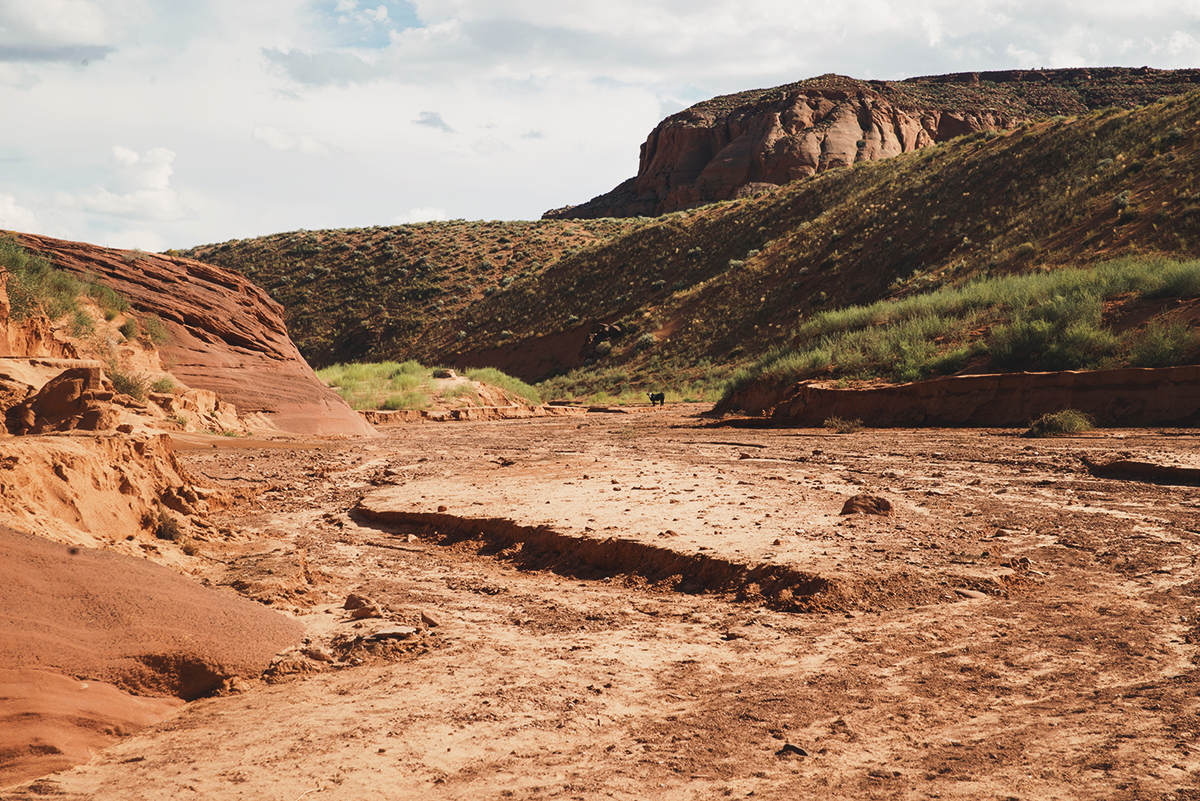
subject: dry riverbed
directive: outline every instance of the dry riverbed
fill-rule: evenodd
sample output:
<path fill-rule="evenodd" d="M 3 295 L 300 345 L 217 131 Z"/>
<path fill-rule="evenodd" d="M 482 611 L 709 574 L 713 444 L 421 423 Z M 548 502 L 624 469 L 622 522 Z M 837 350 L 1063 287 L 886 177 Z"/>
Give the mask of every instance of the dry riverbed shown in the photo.
<path fill-rule="evenodd" d="M 1021 439 L 1014 430 L 763 430 L 715 427 L 680 405 L 665 410 L 514 421 L 415 424 L 384 428 L 385 439 L 258 446 L 234 441 L 178 452 L 184 467 L 223 486 L 266 490 L 220 520 L 255 536 L 203 547 L 205 581 L 268 603 L 305 624 L 309 642 L 280 658 L 264 679 L 185 706 L 166 721 L 124 739 L 83 766 L 0 792 L 7 799 L 536 799 L 872 798 L 1200 798 L 1200 683 L 1196 668 L 1200 489 L 1094 476 L 1080 458 L 1194 467 L 1195 432 L 1114 430 L 1052 440 Z M 864 493 L 888 501 L 892 514 L 840 514 L 847 499 Z"/>

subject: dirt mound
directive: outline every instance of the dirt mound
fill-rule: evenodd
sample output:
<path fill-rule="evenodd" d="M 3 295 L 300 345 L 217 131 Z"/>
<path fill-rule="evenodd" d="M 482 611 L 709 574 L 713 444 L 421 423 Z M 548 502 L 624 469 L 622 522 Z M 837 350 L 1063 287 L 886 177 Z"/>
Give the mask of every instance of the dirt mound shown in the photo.
<path fill-rule="evenodd" d="M 116 735 L 161 717 L 173 704 L 142 704 L 105 689 L 81 719 L 60 702 L 72 689 L 65 676 L 105 682 L 127 692 L 189 700 L 211 693 L 232 677 L 260 675 L 276 653 L 299 640 L 299 625 L 243 598 L 210 590 L 163 567 L 115 553 L 65 545 L 0 526 L 0 548 L 6 556 L 0 565 L 0 673 L 6 683 L 6 697 L 18 699 L 19 713 L 7 710 L 0 750 L 0 769 L 5 781 L 52 770 L 73 753 L 61 745 L 81 729 L 91 738 Z"/>
<path fill-rule="evenodd" d="M 158 316 L 171 336 L 160 349 L 163 358 L 185 385 L 218 392 L 245 414 L 262 413 L 275 426 L 288 432 L 329 435 L 371 435 L 374 431 L 335 394 L 321 384 L 289 338 L 283 320 L 283 309 L 257 286 L 236 273 L 193 260 L 132 251 L 120 251 L 29 234 L 21 235 L 21 245 L 50 259 L 57 268 L 104 283 L 128 300 L 131 307 L 141 314 Z"/>
<path fill-rule="evenodd" d="M 193 485 L 176 462 L 169 439 L 164 435 L 143 436 L 74 434 L 69 436 L 17 437 L 6 439 L 0 462 L 0 522 L 70 544 L 105 548 L 176 565 L 186 561 L 178 548 L 185 537 L 212 538 L 219 532 L 202 517 L 223 500 L 224 492 Z M 170 520 L 178 542 L 172 544 L 162 539 L 164 520 Z"/>
<path fill-rule="evenodd" d="M 90 759 L 93 753 L 113 743 L 116 739 L 162 720 L 183 703 L 175 698 L 144 698 L 131 695 L 107 683 L 81 680 L 42 669 L 0 669 L 0 694 L 5 700 L 0 716 L 0 786 L 71 767 Z"/>
<path fill-rule="evenodd" d="M 802 426 L 819 426 L 830 417 L 858 418 L 868 426 L 1023 426 L 1041 414 L 1071 408 L 1089 414 L 1098 424 L 1110 426 L 1187 425 L 1200 418 L 1200 366 L 1188 366 L 1156 369 L 1143 368 L 1053 373 L 1020 373 L 945 377 L 922 382 L 857 389 L 840 389 L 826 384 L 802 383 L 776 389 L 754 385 L 738 393 L 716 411 L 739 410 L 747 414 L 768 416 L 771 423 Z"/>

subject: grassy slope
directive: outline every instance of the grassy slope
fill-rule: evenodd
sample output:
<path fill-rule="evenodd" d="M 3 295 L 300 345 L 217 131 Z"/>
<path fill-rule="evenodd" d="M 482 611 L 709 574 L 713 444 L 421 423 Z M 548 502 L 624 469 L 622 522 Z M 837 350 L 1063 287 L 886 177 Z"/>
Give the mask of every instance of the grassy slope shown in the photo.
<path fill-rule="evenodd" d="M 619 322 L 626 333 L 575 385 L 613 390 L 716 377 L 792 340 L 799 324 L 821 310 L 915 295 L 982 275 L 998 276 L 1097 263 L 1124 255 L 1200 256 L 1199 93 L 1129 111 L 1112 109 L 1031 125 L 1005 135 L 977 134 L 919 152 L 828 173 L 749 200 L 722 203 L 649 221 L 610 220 L 530 223 L 452 223 L 282 235 L 194 249 L 189 255 L 238 269 L 259 281 L 289 308 L 289 323 L 305 355 L 317 364 L 365 358 L 418 358 L 427 363 L 494 365 L 529 381 L 581 367 L 580 345 L 595 322 Z M 503 275 L 513 278 L 512 284 L 484 295 Z"/>
<path fill-rule="evenodd" d="M 640 224 L 638 220 L 498 222 L 456 220 L 396 226 L 291 232 L 192 248 L 179 254 L 241 272 L 269 291 L 285 308 L 289 332 L 308 362 L 319 367 L 341 362 L 425 358 L 431 354 L 424 341 L 454 332 L 445 323 L 450 316 L 520 277 L 537 275 L 562 255 Z"/>
<path fill-rule="evenodd" d="M 982 275 L 1001 275 L 1092 264 L 1126 254 L 1200 255 L 1200 187 L 1197 142 L 1200 94 L 1128 112 L 1111 111 L 1029 126 L 1002 137 L 980 134 L 905 156 L 825 174 L 754 199 L 673 214 L 563 260 L 534 280 L 519 281 L 505 293 L 473 305 L 455 323 L 470 334 L 464 342 L 443 341 L 441 358 L 446 361 L 485 349 L 498 363 L 523 340 L 542 338 L 549 348 L 555 335 L 595 320 L 618 321 L 631 332 L 606 359 L 634 369 L 658 359 L 660 364 L 732 363 L 790 341 L 798 324 L 813 312 L 915 294 Z M 639 350 L 634 343 L 648 331 L 664 339 L 656 347 Z"/>

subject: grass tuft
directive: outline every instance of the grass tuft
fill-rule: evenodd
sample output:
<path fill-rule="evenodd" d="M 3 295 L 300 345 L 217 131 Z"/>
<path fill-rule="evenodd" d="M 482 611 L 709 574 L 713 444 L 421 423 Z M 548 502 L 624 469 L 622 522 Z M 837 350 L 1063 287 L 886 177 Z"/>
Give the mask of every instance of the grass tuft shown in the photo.
<path fill-rule="evenodd" d="M 1079 433 L 1094 429 L 1094 421 L 1089 415 L 1073 409 L 1067 409 L 1058 412 L 1045 414 L 1030 423 L 1030 428 L 1021 436 L 1037 438 Z"/>

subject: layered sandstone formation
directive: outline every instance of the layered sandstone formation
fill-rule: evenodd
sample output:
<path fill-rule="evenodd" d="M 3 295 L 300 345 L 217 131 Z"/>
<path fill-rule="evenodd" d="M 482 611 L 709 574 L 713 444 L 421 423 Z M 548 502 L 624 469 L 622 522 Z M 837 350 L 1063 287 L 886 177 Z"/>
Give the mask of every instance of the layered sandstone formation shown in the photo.
<path fill-rule="evenodd" d="M 737 411 L 769 417 L 772 422 L 791 426 L 820 427 L 828 418 L 858 419 L 871 427 L 970 426 L 1022 427 L 1043 414 L 1072 409 L 1084 412 L 1104 426 L 1194 425 L 1200 418 L 1200 366 L 1189 366 L 1156 369 L 1140 368 L 1054 373 L 1019 373 L 953 376 L 913 383 L 861 389 L 840 389 L 829 385 L 802 383 L 777 389 L 753 386 L 734 395 L 719 411 Z"/>
<path fill-rule="evenodd" d="M 906 153 L 968 133 L 1012 128 L 1028 120 L 1116 105 L 1129 106 L 1200 87 L 1200 70 L 1164 70 L 1111 68 L 969 73 L 910 79 L 898 82 L 858 80 L 832 74 L 788 85 L 715 98 L 668 117 L 654 129 L 642 147 L 638 175 L 586 203 L 549 211 L 542 217 L 552 219 L 618 217 L 660 214 L 750 195 L 831 169 Z"/>
<path fill-rule="evenodd" d="M 47 256 L 56 267 L 107 285 L 128 300 L 137 314 L 158 316 L 169 333 L 169 340 L 158 348 L 172 375 L 188 386 L 215 392 L 245 415 L 259 414 L 272 425 L 286 432 L 326 435 L 370 435 L 375 433 L 336 393 L 322 385 L 290 339 L 283 321 L 282 307 L 255 285 L 236 273 L 189 259 L 111 249 L 23 233 L 19 240 L 27 250 Z"/>

